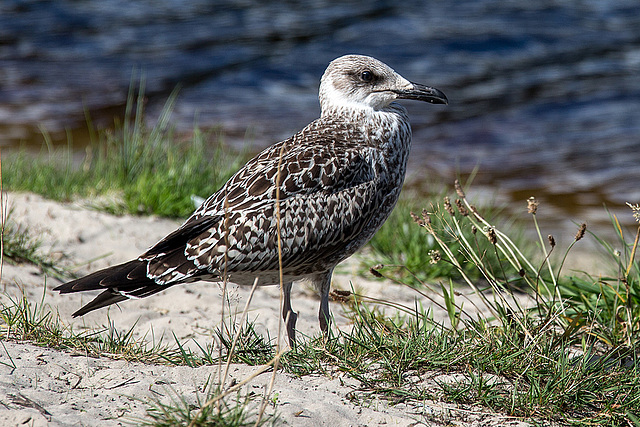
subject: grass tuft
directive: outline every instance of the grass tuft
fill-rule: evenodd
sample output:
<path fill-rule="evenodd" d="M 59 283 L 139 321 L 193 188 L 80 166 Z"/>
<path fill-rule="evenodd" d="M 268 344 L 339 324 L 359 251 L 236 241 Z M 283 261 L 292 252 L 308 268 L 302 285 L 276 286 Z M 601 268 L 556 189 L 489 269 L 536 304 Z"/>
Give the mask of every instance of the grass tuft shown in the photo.
<path fill-rule="evenodd" d="M 169 98 L 156 124 L 151 127 L 146 126 L 144 110 L 144 80 L 137 95 L 130 89 L 123 121 L 115 123 L 114 129 L 97 131 L 90 129 L 93 137 L 82 158 L 77 158 L 71 139 L 66 147 L 55 149 L 44 131 L 45 146 L 38 155 L 25 150 L 5 155 L 4 185 L 7 190 L 34 192 L 55 200 L 67 201 L 77 198 L 97 199 L 99 195 L 104 201 L 97 203 L 98 207 L 114 213 L 151 214 L 169 217 L 187 217 L 194 209 L 194 197 L 207 197 L 220 187 L 246 160 L 246 153 L 232 153 L 225 149 L 214 132 L 204 132 L 197 128 L 187 137 L 177 136 L 170 125 L 170 117 L 177 95 L 175 91 Z"/>
<path fill-rule="evenodd" d="M 208 391 L 205 395 L 196 391 L 196 401 L 192 404 L 183 396 L 170 389 L 166 391 L 170 398 L 170 402 L 164 403 L 159 396 L 153 396 L 149 399 L 141 400 L 146 406 L 147 418 L 136 420 L 137 425 L 144 426 L 164 427 L 183 426 L 211 426 L 230 427 L 259 426 L 267 424 L 275 425 L 276 417 L 260 420 L 257 416 L 257 411 L 252 404 L 256 396 L 246 396 L 242 397 L 240 393 L 236 394 L 235 399 L 232 403 L 222 400 L 218 406 L 204 404 L 222 393 L 222 390 L 207 383 L 204 388 Z"/>
<path fill-rule="evenodd" d="M 63 278 L 68 276 L 68 272 L 58 266 L 58 263 L 52 257 L 42 253 L 41 246 L 41 241 L 34 237 L 25 227 L 18 225 L 11 219 L 12 212 L 10 209 L 2 220 L 2 260 L 14 264 L 27 263 L 35 265 L 48 275 L 59 278 Z"/>

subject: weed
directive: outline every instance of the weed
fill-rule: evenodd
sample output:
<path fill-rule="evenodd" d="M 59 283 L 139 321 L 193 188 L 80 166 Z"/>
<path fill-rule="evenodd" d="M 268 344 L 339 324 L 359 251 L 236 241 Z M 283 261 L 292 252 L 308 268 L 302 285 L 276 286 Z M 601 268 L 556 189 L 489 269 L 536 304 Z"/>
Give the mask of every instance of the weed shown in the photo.
<path fill-rule="evenodd" d="M 604 249 L 609 262 L 614 267 L 609 269 L 617 274 L 595 277 L 586 273 L 582 276 L 571 276 L 559 281 L 558 290 L 567 303 L 567 314 L 589 334 L 595 337 L 609 347 L 623 346 L 632 347 L 640 335 L 640 265 L 635 258 L 640 232 L 640 226 L 638 226 L 632 244 L 626 240 L 624 232 L 615 215 L 611 215 L 612 223 L 619 239 L 619 249 L 594 236 Z M 637 211 L 631 206 L 635 218 Z"/>
<path fill-rule="evenodd" d="M 411 284 L 418 285 L 422 282 L 435 279 L 450 278 L 457 280 L 461 278 L 456 266 L 446 261 L 442 262 L 433 262 L 435 256 L 439 256 L 439 246 L 433 236 L 427 233 L 422 233 L 415 227 L 415 223 L 411 216 L 411 212 L 418 212 L 423 209 L 421 198 L 411 194 L 403 195 L 389 218 L 368 244 L 372 254 L 367 258 L 381 264 L 395 277 Z M 429 212 L 434 213 L 436 209 L 445 209 L 450 215 L 461 217 L 469 214 L 449 201 L 440 207 L 432 205 L 428 207 Z M 480 275 L 474 264 L 465 260 L 461 264 L 464 273 L 474 280 L 479 279 Z M 463 249 L 454 235 L 442 237 L 450 249 L 454 253 Z M 447 219 L 439 215 L 433 215 L 434 227 L 442 229 L 449 226 Z M 460 230 L 467 240 L 472 240 L 475 233 L 474 229 L 468 228 Z M 490 218 L 497 216 L 499 211 L 492 209 L 487 209 Z M 443 190 L 431 197 L 436 200 L 444 198 Z M 477 242 L 486 250 L 489 246 L 482 241 Z M 518 235 L 517 241 L 522 240 Z"/>

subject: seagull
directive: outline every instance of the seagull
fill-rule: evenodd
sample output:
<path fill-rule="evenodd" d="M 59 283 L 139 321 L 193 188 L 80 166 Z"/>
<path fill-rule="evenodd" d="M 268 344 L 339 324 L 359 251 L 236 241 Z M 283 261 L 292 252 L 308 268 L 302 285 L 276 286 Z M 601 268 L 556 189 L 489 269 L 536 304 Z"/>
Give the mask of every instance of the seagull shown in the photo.
<path fill-rule="evenodd" d="M 350 256 L 369 241 L 386 220 L 396 204 L 403 184 L 411 141 L 411 129 L 406 109 L 394 101 L 401 99 L 424 101 L 434 104 L 448 104 L 447 96 L 438 89 L 409 81 L 375 58 L 359 55 L 345 55 L 332 61 L 322 76 L 319 91 L 321 116 L 291 137 L 267 148 L 245 164 L 216 192 L 203 202 L 183 224 L 134 260 L 103 269 L 54 288 L 62 294 L 98 290 L 103 291 L 71 316 L 78 317 L 95 310 L 133 298 L 148 297 L 174 285 L 196 281 L 227 282 L 251 286 L 257 279 L 259 285 L 281 285 L 283 293 L 283 315 L 290 346 L 294 346 L 297 315 L 291 307 L 291 291 L 293 282 L 307 278 L 320 294 L 319 320 L 321 331 L 326 335 L 330 324 L 329 295 L 332 274 L 336 265 Z"/>

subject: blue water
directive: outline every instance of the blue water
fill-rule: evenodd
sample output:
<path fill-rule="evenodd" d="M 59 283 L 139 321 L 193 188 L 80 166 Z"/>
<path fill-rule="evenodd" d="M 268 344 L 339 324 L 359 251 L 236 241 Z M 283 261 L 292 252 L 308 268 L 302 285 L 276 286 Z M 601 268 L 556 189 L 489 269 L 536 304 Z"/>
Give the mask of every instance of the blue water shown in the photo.
<path fill-rule="evenodd" d="M 361 53 L 377 57 L 411 80 L 441 88 L 451 101 L 447 108 L 407 102 L 415 134 L 410 178 L 419 184 L 432 176 L 451 182 L 458 173 L 467 174 L 478 167 L 477 186 L 491 189 L 501 200 L 516 204 L 533 194 L 562 218 L 601 220 L 603 203 L 619 212 L 624 223 L 633 221 L 623 202 L 640 203 L 640 3 L 636 1 L 434 1 L 303 1 L 291 2 L 166 0 L 134 2 L 109 0 L 0 2 L 0 145 L 6 147 L 24 143 L 41 144 L 41 126 L 62 142 L 68 129 L 81 140 L 86 108 L 98 124 L 112 123 L 114 114 L 121 114 L 132 73 L 142 71 L 146 77 L 150 121 L 157 114 L 168 95 L 179 83 L 181 90 L 173 120 L 178 129 L 191 130 L 195 121 L 202 127 L 221 126 L 229 144 L 250 144 L 257 149 L 291 134 L 318 116 L 317 86 L 327 62 L 346 53 Z"/>

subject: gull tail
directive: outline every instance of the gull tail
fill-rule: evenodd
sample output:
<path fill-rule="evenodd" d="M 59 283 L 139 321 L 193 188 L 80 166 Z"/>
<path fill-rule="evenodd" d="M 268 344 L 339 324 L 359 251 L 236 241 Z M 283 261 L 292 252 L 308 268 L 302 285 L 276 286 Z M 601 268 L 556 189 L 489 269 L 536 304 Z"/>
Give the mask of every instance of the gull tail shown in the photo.
<path fill-rule="evenodd" d="M 147 262 L 136 260 L 103 269 L 78 279 L 68 282 L 53 289 L 63 294 L 96 290 L 105 290 L 95 298 L 72 315 L 75 318 L 97 309 L 121 302 L 131 298 L 142 298 L 156 293 L 168 287 L 167 285 L 160 285 L 147 276 Z"/>

